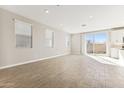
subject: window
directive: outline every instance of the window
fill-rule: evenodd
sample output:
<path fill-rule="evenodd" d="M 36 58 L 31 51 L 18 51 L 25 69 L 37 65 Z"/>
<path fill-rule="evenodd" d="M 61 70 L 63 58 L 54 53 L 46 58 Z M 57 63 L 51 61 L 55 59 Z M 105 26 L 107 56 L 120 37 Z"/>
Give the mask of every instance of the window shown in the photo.
<path fill-rule="evenodd" d="M 106 45 L 107 37 L 107 33 L 105 32 L 95 32 L 97 33 L 92 33 L 86 34 L 86 41 L 87 53 L 93 54 L 91 53 L 98 54 L 106 54 Z"/>
<path fill-rule="evenodd" d="M 32 25 L 28 23 L 20 21 L 15 19 L 15 27 L 16 41 L 16 47 L 19 48 L 32 48 Z"/>
<path fill-rule="evenodd" d="M 54 46 L 54 32 L 51 30 L 47 29 L 45 33 L 46 46 L 47 47 L 53 48 Z"/>

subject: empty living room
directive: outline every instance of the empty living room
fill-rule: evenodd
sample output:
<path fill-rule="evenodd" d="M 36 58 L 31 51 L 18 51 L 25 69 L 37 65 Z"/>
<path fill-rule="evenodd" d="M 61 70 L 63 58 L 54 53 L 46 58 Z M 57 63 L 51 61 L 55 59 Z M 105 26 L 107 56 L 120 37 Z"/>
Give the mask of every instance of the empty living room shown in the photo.
<path fill-rule="evenodd" d="M 55 4 L 57 5 L 0 5 L 0 88 L 124 88 L 124 5 L 62 5 Z"/>

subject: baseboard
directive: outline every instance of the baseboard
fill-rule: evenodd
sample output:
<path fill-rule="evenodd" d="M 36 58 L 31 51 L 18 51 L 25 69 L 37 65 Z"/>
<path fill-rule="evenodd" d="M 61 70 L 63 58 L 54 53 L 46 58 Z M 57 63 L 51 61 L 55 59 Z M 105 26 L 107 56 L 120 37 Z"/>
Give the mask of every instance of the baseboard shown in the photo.
<path fill-rule="evenodd" d="M 3 69 L 9 68 L 17 66 L 26 64 L 40 61 L 54 58 L 66 55 L 69 55 L 71 53 L 64 53 L 66 54 L 57 55 L 43 58 L 34 60 L 27 61 L 25 62 L 21 62 L 17 64 L 14 64 L 6 66 L 0 67 L 0 70 Z"/>

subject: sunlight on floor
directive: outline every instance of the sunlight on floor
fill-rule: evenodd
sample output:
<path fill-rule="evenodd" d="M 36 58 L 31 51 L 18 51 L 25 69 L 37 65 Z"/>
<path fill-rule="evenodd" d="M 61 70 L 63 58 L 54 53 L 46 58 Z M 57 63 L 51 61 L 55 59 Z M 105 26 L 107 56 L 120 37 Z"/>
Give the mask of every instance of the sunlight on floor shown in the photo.
<path fill-rule="evenodd" d="M 100 63 L 107 64 L 114 65 L 123 66 L 119 64 L 119 59 L 116 59 L 109 57 L 101 55 L 87 55 L 90 57 L 100 62 Z"/>

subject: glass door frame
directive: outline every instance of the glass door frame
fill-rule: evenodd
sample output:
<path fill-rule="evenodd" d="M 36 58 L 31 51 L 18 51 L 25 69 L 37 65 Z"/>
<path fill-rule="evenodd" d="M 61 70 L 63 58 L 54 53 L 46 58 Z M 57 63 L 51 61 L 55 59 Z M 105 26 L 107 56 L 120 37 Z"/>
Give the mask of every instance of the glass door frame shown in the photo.
<path fill-rule="evenodd" d="M 84 42 L 85 40 L 85 54 L 90 54 L 88 53 L 87 52 L 87 44 L 86 35 L 89 34 L 93 35 L 93 42 L 96 42 L 95 41 L 95 35 L 98 33 L 105 33 L 106 35 L 106 43 L 105 41 L 106 47 L 106 53 L 103 55 L 107 55 L 108 48 L 107 50 L 108 46 L 107 43 L 109 39 L 108 34 L 108 32 L 106 31 L 100 31 L 98 32 L 91 32 L 85 33 L 84 38 L 85 38 Z M 95 55 L 97 53 L 94 53 L 95 47 L 94 49 L 94 44 L 96 43 L 93 43 L 93 53 L 91 54 Z M 102 53 L 101 52 L 101 54 L 102 54 Z"/>

